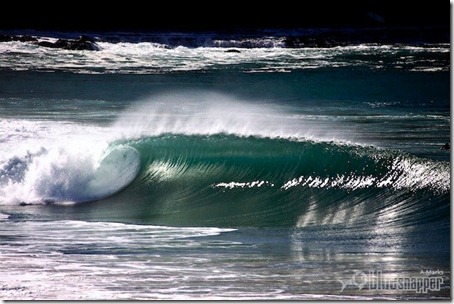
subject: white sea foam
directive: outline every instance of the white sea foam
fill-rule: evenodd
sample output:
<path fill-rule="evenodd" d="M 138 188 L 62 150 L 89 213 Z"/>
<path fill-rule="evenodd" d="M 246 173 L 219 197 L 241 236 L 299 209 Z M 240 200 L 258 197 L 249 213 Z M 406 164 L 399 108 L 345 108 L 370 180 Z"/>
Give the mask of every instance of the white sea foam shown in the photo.
<path fill-rule="evenodd" d="M 246 182 L 233 182 L 235 181 L 229 182 L 224 182 L 214 185 L 214 187 L 221 188 L 226 188 L 230 189 L 239 188 L 257 188 L 269 186 L 270 187 L 274 187 L 274 184 L 268 181 L 264 181 L 256 180 L 258 181 Z"/>
<path fill-rule="evenodd" d="M 36 203 L 43 204 L 47 202 L 66 203 L 96 199 L 107 196 L 119 190 L 129 183 L 137 174 L 140 164 L 139 155 L 133 148 L 125 147 L 108 148 L 109 144 L 113 139 L 112 135 L 104 128 L 93 126 L 87 126 L 64 122 L 30 121 L 25 120 L 1 119 L 0 124 L 5 132 L 0 141 L 0 204 Z"/>
<path fill-rule="evenodd" d="M 0 201 L 8 203 L 65 203 L 87 201 L 101 198 L 117 192 L 130 183 L 136 176 L 140 167 L 140 159 L 137 151 L 130 147 L 120 147 L 105 151 L 103 145 L 84 147 L 73 143 L 68 147 L 60 146 L 42 150 L 35 154 L 29 153 L 21 157 L 14 157 L 0 166 Z"/>
<path fill-rule="evenodd" d="M 190 255 L 173 260 L 172 253 L 179 250 L 192 250 L 199 248 L 223 248 L 223 246 L 240 247 L 241 243 L 230 241 L 221 242 L 208 238 L 235 231 L 236 229 L 211 227 L 180 227 L 135 225 L 107 222 L 62 221 L 36 222 L 31 221 L 2 223 L 0 219 L 0 230 L 10 239 L 1 245 L 2 266 L 0 270 L 0 282 L 2 298 L 11 300 L 42 299 L 102 300 L 111 299 L 128 299 L 144 296 L 143 292 L 136 293 L 135 288 L 140 285 L 146 289 L 153 285 L 157 286 L 162 284 L 162 289 L 147 293 L 149 298 L 172 298 L 169 288 L 174 287 L 172 278 L 184 281 L 185 275 L 190 275 L 195 281 L 201 274 L 206 275 L 206 271 L 200 271 L 200 264 L 204 262 L 204 258 Z M 130 290 L 119 293 L 117 288 L 125 288 L 124 280 L 129 280 Z M 186 289 L 182 282 L 176 291 Z M 216 264 L 210 266 L 211 270 L 216 270 Z M 138 284 L 132 284 L 136 278 Z"/>
<path fill-rule="evenodd" d="M 175 71 L 198 71 L 222 69 L 228 66 L 244 72 L 273 72 L 280 71 L 287 72 L 295 70 L 329 67 L 358 66 L 368 66 L 376 69 L 401 67 L 421 71 L 449 71 L 449 58 L 445 57 L 445 62 L 434 66 L 430 59 L 435 55 L 442 55 L 449 52 L 449 45 L 442 44 L 424 48 L 393 45 L 363 45 L 327 48 L 283 48 L 281 40 L 273 38 L 264 38 L 260 40 L 251 39 L 240 42 L 233 40 L 212 41 L 205 46 L 193 47 L 182 46 L 174 47 L 167 47 L 164 43 L 144 42 L 133 43 L 129 42 L 110 43 L 106 42 L 98 42 L 101 51 L 74 51 L 40 47 L 34 44 L 19 42 L 8 42 L 0 43 L 0 68 L 15 70 L 57 70 L 70 71 L 78 73 L 143 73 L 163 73 Z M 230 46 L 235 48 L 235 52 L 227 51 Z M 378 55 L 382 60 L 376 60 Z M 241 48 L 242 44 L 248 48 Z"/>

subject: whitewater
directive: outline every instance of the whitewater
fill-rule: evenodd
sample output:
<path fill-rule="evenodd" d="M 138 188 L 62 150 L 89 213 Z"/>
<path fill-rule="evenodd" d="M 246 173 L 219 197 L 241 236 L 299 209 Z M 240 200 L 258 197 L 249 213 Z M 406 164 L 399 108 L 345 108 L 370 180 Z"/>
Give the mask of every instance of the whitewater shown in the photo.
<path fill-rule="evenodd" d="M 202 36 L 192 45 L 174 41 L 99 41 L 100 52 L 47 49 L 24 42 L 0 42 L 0 298 L 5 300 L 98 299 L 289 299 L 448 299 L 450 295 L 450 152 L 439 148 L 450 140 L 449 45 L 359 45 L 330 48 L 287 48 L 279 38 L 239 40 Z M 426 270 L 443 271 L 441 290 L 418 294 L 412 291 L 359 289 L 353 285 L 343 290 L 340 282 L 370 271 L 382 271 L 384 278 L 414 277 Z M 50 42 L 54 37 L 39 37 Z"/>

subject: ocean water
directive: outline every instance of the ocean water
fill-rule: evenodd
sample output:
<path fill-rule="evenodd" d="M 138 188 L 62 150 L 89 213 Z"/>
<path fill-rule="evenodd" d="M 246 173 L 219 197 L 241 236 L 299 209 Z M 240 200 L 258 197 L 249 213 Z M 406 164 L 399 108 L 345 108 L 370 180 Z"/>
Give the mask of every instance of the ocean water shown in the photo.
<path fill-rule="evenodd" d="M 49 49 L 22 42 L 0 42 L 0 298 L 5 300 L 44 299 L 86 300 L 159 299 L 450 299 L 450 152 L 439 148 L 450 139 L 450 45 L 364 45 L 328 48 L 285 48 L 278 38 L 216 40 L 212 37 L 192 37 L 191 45 L 174 42 L 127 40 L 124 32 L 118 41 L 99 41 L 100 52 Z M 433 278 L 441 284 L 417 290 L 394 283 L 401 279 Z"/>

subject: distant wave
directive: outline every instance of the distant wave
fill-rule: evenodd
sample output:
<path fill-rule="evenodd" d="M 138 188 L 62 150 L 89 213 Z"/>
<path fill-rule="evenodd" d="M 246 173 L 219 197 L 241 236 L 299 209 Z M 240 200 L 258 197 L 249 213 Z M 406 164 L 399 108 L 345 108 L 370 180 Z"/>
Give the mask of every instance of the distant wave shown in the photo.
<path fill-rule="evenodd" d="M 266 28 L 250 30 L 208 31 L 148 31 L 144 32 L 136 31 L 67 32 L 34 30 L 16 30 L 0 31 L 0 34 L 21 36 L 25 35 L 40 38 L 53 38 L 74 39 L 81 35 L 92 37 L 101 42 L 118 43 L 123 42 L 134 43 L 147 42 L 164 45 L 171 48 L 181 46 L 193 48 L 200 47 L 237 47 L 241 48 L 274 47 L 294 48 L 315 47 L 329 47 L 368 44 L 379 44 L 384 45 L 394 44 L 420 46 L 431 44 L 449 44 L 449 28 L 445 27 L 373 27 L 369 28 L 341 27 L 333 28 Z"/>
<path fill-rule="evenodd" d="M 112 33 L 92 34 L 100 51 L 66 50 L 42 47 L 30 42 L 12 41 L 0 43 L 0 70 L 61 71 L 79 73 L 107 73 L 150 74 L 189 71 L 210 71 L 223 70 L 227 67 L 248 73 L 279 72 L 288 72 L 309 69 L 355 67 L 374 69 L 403 69 L 411 71 L 434 72 L 449 71 L 450 63 L 449 53 L 450 47 L 449 43 L 414 43 L 402 44 L 391 41 L 386 43 L 360 42 L 328 45 L 311 40 L 312 35 L 327 34 L 322 30 L 304 33 L 311 43 L 302 42 L 299 32 L 293 33 L 266 32 L 258 34 L 246 34 L 184 33 Z M 53 42 L 62 37 L 68 39 L 77 37 L 78 33 L 40 33 L 30 32 L 30 34 L 41 35 L 37 39 L 41 41 Z"/>

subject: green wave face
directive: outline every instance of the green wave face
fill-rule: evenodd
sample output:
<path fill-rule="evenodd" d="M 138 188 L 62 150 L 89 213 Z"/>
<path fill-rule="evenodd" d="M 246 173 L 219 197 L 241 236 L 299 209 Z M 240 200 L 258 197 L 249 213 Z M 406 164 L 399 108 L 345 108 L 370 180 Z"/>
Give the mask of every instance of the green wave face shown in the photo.
<path fill-rule="evenodd" d="M 141 165 L 136 178 L 126 189 L 110 197 L 97 202 L 81 204 L 78 208 L 84 209 L 94 216 L 118 220 L 170 225 L 255 226 L 299 226 L 367 222 L 376 219 L 379 214 L 393 212 L 390 221 L 403 221 L 407 223 L 424 219 L 431 221 L 449 217 L 450 176 L 448 163 L 428 160 L 401 153 L 373 148 L 331 143 L 223 135 L 199 136 L 175 135 L 163 135 L 133 140 L 115 142 L 113 146 L 131 147 L 138 151 Z M 417 213 L 417 217 L 408 215 Z"/>

